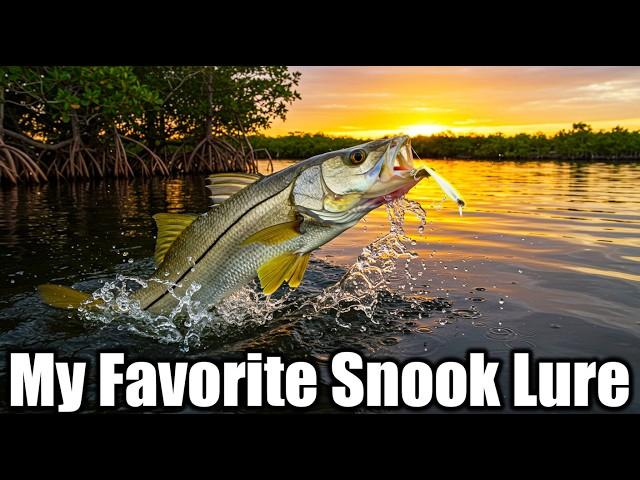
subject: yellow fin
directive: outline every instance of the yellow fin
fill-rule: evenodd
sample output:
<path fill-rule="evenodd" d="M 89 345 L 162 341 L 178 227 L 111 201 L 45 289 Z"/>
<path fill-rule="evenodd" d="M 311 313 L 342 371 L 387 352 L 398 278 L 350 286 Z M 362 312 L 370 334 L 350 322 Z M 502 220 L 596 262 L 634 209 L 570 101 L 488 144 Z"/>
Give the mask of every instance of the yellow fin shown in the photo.
<path fill-rule="evenodd" d="M 299 258 L 296 262 L 296 267 L 291 277 L 288 281 L 289 287 L 294 288 L 298 288 L 302 280 L 308 264 L 310 256 L 310 253 L 305 253 L 307 254 L 300 255 Z"/>
<path fill-rule="evenodd" d="M 243 241 L 242 245 L 247 245 L 253 243 L 262 243 L 272 245 L 284 242 L 300 235 L 299 227 L 301 222 L 299 221 L 294 221 L 274 225 L 259 231 L 249 237 Z"/>
<path fill-rule="evenodd" d="M 157 226 L 158 232 L 154 257 L 157 265 L 161 264 L 170 247 L 183 230 L 191 224 L 197 217 L 197 215 L 185 214 L 160 213 L 153 216 Z"/>
<path fill-rule="evenodd" d="M 83 304 L 89 307 L 94 306 L 102 300 L 97 300 L 89 301 L 93 298 L 91 295 L 68 287 L 51 284 L 44 284 L 37 287 L 44 302 L 53 307 L 64 309 L 76 309 Z"/>
<path fill-rule="evenodd" d="M 257 271 L 261 285 L 264 294 L 269 295 L 275 292 L 281 286 L 283 282 L 287 281 L 291 287 L 295 288 L 299 285 L 305 270 L 308 263 L 309 254 L 285 253 L 274 258 L 259 267 Z"/>
<path fill-rule="evenodd" d="M 211 191 L 210 198 L 214 205 L 220 204 L 233 195 L 247 186 L 253 183 L 261 177 L 261 175 L 241 173 L 220 173 L 210 175 L 207 179 L 211 184 L 206 186 Z"/>

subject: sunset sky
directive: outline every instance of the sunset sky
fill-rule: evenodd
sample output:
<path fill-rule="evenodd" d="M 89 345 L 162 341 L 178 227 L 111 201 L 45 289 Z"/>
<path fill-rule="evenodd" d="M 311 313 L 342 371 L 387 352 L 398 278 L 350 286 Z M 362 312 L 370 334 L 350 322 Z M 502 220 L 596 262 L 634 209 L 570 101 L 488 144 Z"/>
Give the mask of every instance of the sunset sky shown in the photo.
<path fill-rule="evenodd" d="M 412 135 L 436 133 L 442 131 L 489 133 L 498 131 L 508 134 L 520 132 L 538 132 L 551 133 L 579 121 L 589 123 L 596 129 L 620 126 L 640 130 L 640 67 L 314 67 L 294 66 L 289 69 L 302 72 L 299 88 L 302 98 L 293 104 L 285 122 L 275 121 L 268 135 L 282 135 L 294 131 L 363 137 L 372 137 L 401 132 Z"/>

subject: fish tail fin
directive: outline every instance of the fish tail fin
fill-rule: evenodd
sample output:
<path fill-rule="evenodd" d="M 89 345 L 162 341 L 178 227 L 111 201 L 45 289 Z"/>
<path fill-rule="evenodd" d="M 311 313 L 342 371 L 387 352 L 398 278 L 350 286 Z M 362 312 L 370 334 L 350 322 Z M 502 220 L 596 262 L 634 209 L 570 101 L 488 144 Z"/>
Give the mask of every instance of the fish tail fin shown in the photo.
<path fill-rule="evenodd" d="M 38 285 L 38 290 L 44 302 L 53 307 L 63 309 L 78 309 L 82 304 L 92 305 L 88 301 L 92 299 L 92 295 L 68 287 L 51 284 Z"/>

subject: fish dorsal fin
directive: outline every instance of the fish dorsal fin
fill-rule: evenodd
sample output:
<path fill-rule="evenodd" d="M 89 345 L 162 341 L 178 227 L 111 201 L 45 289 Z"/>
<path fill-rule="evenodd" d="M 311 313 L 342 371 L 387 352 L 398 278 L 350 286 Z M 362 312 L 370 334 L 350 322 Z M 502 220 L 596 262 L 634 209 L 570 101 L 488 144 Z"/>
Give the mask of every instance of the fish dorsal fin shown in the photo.
<path fill-rule="evenodd" d="M 160 213 L 153 216 L 157 226 L 158 232 L 154 257 L 157 265 L 161 264 L 170 247 L 186 227 L 188 227 L 197 217 L 197 215 L 187 214 Z"/>
<path fill-rule="evenodd" d="M 295 221 L 278 224 L 271 226 L 257 232 L 246 239 L 241 245 L 247 245 L 253 243 L 262 243 L 272 245 L 284 242 L 300 235 L 300 229 L 301 221 Z"/>
<path fill-rule="evenodd" d="M 262 175 L 242 173 L 219 173 L 210 175 L 206 178 L 209 183 L 207 187 L 210 191 L 210 198 L 212 201 L 212 206 L 220 204 L 233 195 L 247 186 L 253 183 L 262 177 Z"/>
<path fill-rule="evenodd" d="M 310 253 L 303 254 L 291 253 L 284 253 L 270 260 L 259 267 L 257 271 L 261 286 L 264 294 L 269 295 L 273 293 L 286 281 L 291 288 L 297 288 L 300 284 L 309 261 Z"/>

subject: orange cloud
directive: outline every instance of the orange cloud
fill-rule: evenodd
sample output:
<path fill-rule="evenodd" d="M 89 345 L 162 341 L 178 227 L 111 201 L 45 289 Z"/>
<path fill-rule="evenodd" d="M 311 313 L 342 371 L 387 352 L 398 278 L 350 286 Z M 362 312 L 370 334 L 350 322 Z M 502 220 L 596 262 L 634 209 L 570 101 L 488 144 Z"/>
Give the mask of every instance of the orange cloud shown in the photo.
<path fill-rule="evenodd" d="M 553 132 L 579 121 L 590 123 L 595 128 L 609 128 L 618 125 L 634 129 L 640 128 L 640 67 L 376 67 L 289 67 L 302 73 L 300 89 L 303 98 L 292 106 L 285 122 L 277 121 L 267 133 L 271 135 L 281 135 L 291 131 L 322 132 L 334 135 L 375 136 L 392 133 L 427 134 L 443 131 L 489 133 L 499 131 L 507 134 L 519 132 Z"/>

